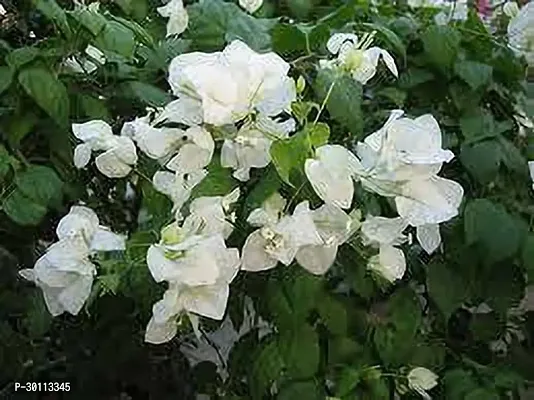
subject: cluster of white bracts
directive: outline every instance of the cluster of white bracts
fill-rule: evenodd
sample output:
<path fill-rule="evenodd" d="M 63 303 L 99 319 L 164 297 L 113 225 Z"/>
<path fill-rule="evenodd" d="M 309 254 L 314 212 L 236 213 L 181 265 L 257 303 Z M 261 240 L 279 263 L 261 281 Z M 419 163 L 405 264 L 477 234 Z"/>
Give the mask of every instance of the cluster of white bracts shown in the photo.
<path fill-rule="evenodd" d="M 151 246 L 147 254 L 147 263 L 156 282 L 166 281 L 169 287 L 162 300 L 154 305 L 152 318 L 147 327 L 146 340 L 153 343 L 166 342 L 176 335 L 178 320 L 187 314 L 195 325 L 198 315 L 220 320 L 225 312 L 230 284 L 240 267 L 248 272 L 274 268 L 279 262 L 288 266 L 295 260 L 312 274 L 324 274 L 334 263 L 338 248 L 361 227 L 358 213 L 347 214 L 344 210 L 351 207 L 355 181 L 360 182 L 366 189 L 395 199 L 399 218 L 368 217 L 362 226 L 363 243 L 379 248 L 379 254 L 371 258 L 369 265 L 391 281 L 402 277 L 406 266 L 402 251 L 397 247 L 408 239 L 402 232 L 409 226 L 416 227 L 419 241 L 428 252 L 434 251 L 440 243 L 439 224 L 455 216 L 464 192 L 459 184 L 436 176 L 442 164 L 455 157 L 450 151 L 441 149 L 441 133 L 437 122 L 429 114 L 416 119 L 402 118 L 403 111 L 395 110 L 384 126 L 357 145 L 356 155 L 339 145 L 326 145 L 317 149 L 315 158 L 305 161 L 305 172 L 312 186 L 325 204 L 311 211 L 307 201 L 298 204 L 292 214 L 286 214 L 286 201 L 276 192 L 261 207 L 252 211 L 247 220 L 250 225 L 259 228 L 247 238 L 240 257 L 238 250 L 226 248 L 225 240 L 232 231 L 229 209 L 239 196 L 238 188 L 226 196 L 197 198 L 190 203 L 185 220 L 181 213 L 195 186 L 205 178 L 215 150 L 215 137 L 222 140 L 221 165 L 232 169 L 234 177 L 242 182 L 248 180 L 251 168 L 264 168 L 271 162 L 270 147 L 274 141 L 286 139 L 295 128 L 295 121 L 289 117 L 291 105 L 296 99 L 295 81 L 287 76 L 290 66 L 275 53 L 258 54 L 236 39 L 222 51 L 207 54 L 197 52 L 179 55 L 171 62 L 168 80 L 176 99 L 163 108 L 124 124 L 120 135 L 113 135 L 111 127 L 101 120 L 72 125 L 75 136 L 84 142 L 76 148 L 74 162 L 79 168 L 88 164 L 92 151 L 104 151 L 96 159 L 97 168 L 108 177 L 120 177 L 128 174 L 137 160 L 135 144 L 149 157 L 158 161 L 165 169 L 156 173 L 153 178 L 154 187 L 173 200 L 176 222 L 163 229 L 160 242 Z M 384 50 L 370 46 L 374 34 L 366 35 L 359 41 L 353 34 L 336 34 L 328 41 L 327 48 L 338 57 L 325 66 L 338 69 L 364 84 L 375 74 L 380 56 L 396 77 L 397 71 L 393 58 Z M 170 1 L 163 14 L 179 13 L 181 3 Z"/>
<path fill-rule="evenodd" d="M 238 249 L 227 249 L 225 239 L 231 234 L 233 227 L 227 220 L 230 207 L 239 198 L 239 188 L 224 197 L 201 197 L 194 200 L 189 207 L 190 213 L 180 226 L 176 221 L 162 230 L 160 243 L 150 246 L 147 255 L 147 263 L 150 271 L 156 282 L 168 281 L 168 288 L 162 299 L 153 306 L 153 316 L 148 324 L 145 339 L 148 342 L 157 344 L 169 341 L 176 335 L 179 318 L 186 312 L 194 326 L 197 322 L 197 315 L 219 320 L 224 316 L 229 295 L 229 285 L 237 274 L 240 264 L 240 258 Z"/>
<path fill-rule="evenodd" d="M 354 181 L 359 181 L 366 190 L 394 199 L 401 220 L 391 221 L 391 225 L 397 227 L 388 233 L 396 232 L 401 233 L 408 225 L 416 227 L 419 243 L 429 253 L 435 251 L 441 242 L 438 224 L 447 221 L 456 216 L 463 196 L 463 188 L 458 183 L 437 176 L 444 162 L 448 162 L 455 156 L 452 152 L 441 148 L 442 140 L 439 125 L 431 115 L 426 115 L 413 119 L 402 117 L 404 111 L 394 110 L 383 127 L 367 137 L 356 146 L 356 155 L 340 145 L 326 145 L 317 149 L 315 159 L 308 159 L 305 164 L 305 172 L 317 195 L 326 202 L 346 209 L 351 207 L 354 190 Z M 389 264 L 381 267 L 392 270 L 390 276 L 400 277 L 405 268 L 404 258 L 390 246 L 395 242 L 399 245 L 396 234 L 389 238 L 373 235 L 369 242 L 381 244 L 379 261 L 390 260 Z M 366 227 L 385 222 L 376 219 L 367 223 Z M 372 268 L 377 266 L 376 259 L 371 262 Z M 371 230 L 380 231 L 377 227 Z"/>
<path fill-rule="evenodd" d="M 512 16 L 507 29 L 508 33 L 509 47 L 519 56 L 525 56 L 527 62 L 530 66 L 534 66 L 534 2 L 531 1 L 523 6 L 519 11 L 513 11 L 507 10 L 507 13 Z"/>
<path fill-rule="evenodd" d="M 54 317 L 66 311 L 74 315 L 78 314 L 90 294 L 96 269 L 90 258 L 93 254 L 99 251 L 125 250 L 125 237 L 113 233 L 107 228 L 100 225 L 97 215 L 89 208 L 82 206 L 73 206 L 68 214 L 59 221 L 56 231 L 59 241 L 50 246 L 44 255 L 38 259 L 33 269 L 24 269 L 20 271 L 20 275 L 27 279 L 32 281 L 42 289 L 47 308 Z"/>

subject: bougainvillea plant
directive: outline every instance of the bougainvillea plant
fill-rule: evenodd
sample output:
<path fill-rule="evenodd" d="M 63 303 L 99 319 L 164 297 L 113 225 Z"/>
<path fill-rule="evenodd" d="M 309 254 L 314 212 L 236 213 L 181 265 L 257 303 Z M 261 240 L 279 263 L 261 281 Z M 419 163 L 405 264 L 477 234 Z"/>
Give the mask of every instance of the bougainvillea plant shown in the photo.
<path fill-rule="evenodd" d="M 289 0 L 284 2 L 202 0 L 198 2 L 117 0 L 101 2 L 35 0 L 2 6 L 0 86 L 3 144 L 0 148 L 0 176 L 2 180 L 2 256 L 8 271 L 0 335 L 8 345 L 0 353 L 3 370 L 2 393 L 11 393 L 21 380 L 70 382 L 71 395 L 92 398 L 193 398 L 200 395 L 224 399 L 395 399 L 406 398 L 479 399 L 520 398 L 534 379 L 534 285 L 534 160 L 534 83 L 529 83 L 529 66 L 534 64 L 534 2 L 496 4 L 489 19 L 474 2 Z M 158 372 L 143 373 L 149 366 L 158 364 Z"/>

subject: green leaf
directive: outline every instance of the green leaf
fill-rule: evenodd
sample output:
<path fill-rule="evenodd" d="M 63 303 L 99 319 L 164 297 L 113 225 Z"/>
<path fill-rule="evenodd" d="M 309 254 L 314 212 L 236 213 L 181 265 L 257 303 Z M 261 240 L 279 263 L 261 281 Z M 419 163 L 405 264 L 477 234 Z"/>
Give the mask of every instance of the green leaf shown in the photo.
<path fill-rule="evenodd" d="M 15 50 L 8 54 L 6 58 L 7 63 L 13 70 L 17 70 L 21 67 L 31 62 L 37 58 L 40 54 L 39 50 L 34 47 L 22 47 Z"/>
<path fill-rule="evenodd" d="M 490 83 L 492 77 L 493 69 L 490 65 L 474 61 L 457 61 L 454 67 L 455 73 L 462 79 L 474 90 L 487 85 Z"/>
<path fill-rule="evenodd" d="M 254 209 L 260 207 L 263 202 L 273 194 L 280 189 L 282 183 L 274 166 L 269 165 L 264 171 L 258 183 L 256 183 L 246 199 L 247 214 Z"/>
<path fill-rule="evenodd" d="M 60 179 L 54 170 L 44 166 L 33 165 L 22 173 L 17 175 L 15 179 L 15 184 L 20 192 L 36 203 L 45 206 L 51 204 L 54 200 L 62 197 L 63 182 Z"/>
<path fill-rule="evenodd" d="M 223 196 L 231 192 L 237 185 L 237 181 L 232 176 L 232 170 L 228 168 L 223 168 L 220 164 L 219 158 L 214 157 L 210 165 L 207 167 L 208 175 L 193 189 L 191 197 L 193 199 L 202 196 Z"/>
<path fill-rule="evenodd" d="M 463 135 L 466 139 L 464 143 L 473 143 L 488 138 L 494 137 L 498 135 L 493 116 L 490 112 L 479 108 L 476 109 L 476 110 L 465 115 L 460 118 L 460 127 Z"/>
<path fill-rule="evenodd" d="M 56 24 L 66 37 L 70 37 L 72 34 L 67 18 L 65 11 L 59 6 L 55 0 L 33 0 L 33 3 L 37 9 L 45 15 L 49 19 Z"/>
<path fill-rule="evenodd" d="M 304 382 L 299 382 L 291 383 L 282 387 L 276 398 L 278 400 L 293 400 L 297 399 L 316 400 L 320 400 L 325 398 L 320 389 L 314 381 L 306 381 Z"/>
<path fill-rule="evenodd" d="M 13 80 L 13 75 L 12 70 L 8 67 L 0 67 L 0 94 L 1 94 L 7 89 L 8 89 L 11 84 Z"/>
<path fill-rule="evenodd" d="M 348 320 L 347 311 L 343 303 L 329 295 L 324 295 L 318 303 L 317 308 L 322 321 L 330 332 L 335 335 L 343 335 L 347 333 Z"/>
<path fill-rule="evenodd" d="M 324 145 L 328 143 L 328 140 L 330 136 L 330 127 L 325 123 L 317 123 L 315 124 L 307 125 L 305 129 L 306 129 L 308 135 L 312 146 L 316 148 Z"/>
<path fill-rule="evenodd" d="M 502 159 L 507 168 L 511 171 L 525 176 L 528 175 L 528 171 L 527 160 L 523 155 L 519 149 L 509 140 L 502 136 L 499 136 L 499 144 L 501 149 Z"/>
<path fill-rule="evenodd" d="M 112 118 L 106 106 L 106 101 L 84 93 L 80 93 L 76 98 L 77 113 L 79 116 L 87 118 L 91 120 L 97 119 L 102 120 L 109 122 L 112 122 Z"/>
<path fill-rule="evenodd" d="M 425 69 L 414 68 L 410 68 L 404 72 L 400 75 L 398 83 L 400 88 L 405 89 L 410 89 L 422 84 L 432 81 L 434 79 L 434 75 L 429 71 Z"/>
<path fill-rule="evenodd" d="M 464 399 L 467 400 L 499 400 L 501 397 L 495 392 L 491 390 L 483 388 L 479 388 L 467 394 Z"/>
<path fill-rule="evenodd" d="M 99 13 L 91 11 L 88 7 L 79 7 L 70 13 L 73 17 L 95 37 L 99 35 L 106 25 L 107 21 L 105 17 Z"/>
<path fill-rule="evenodd" d="M 147 15 L 149 10 L 149 6 L 146 0 L 114 0 L 122 9 L 125 13 L 131 16 L 138 21 L 142 21 Z"/>
<path fill-rule="evenodd" d="M 427 274 L 427 286 L 430 297 L 444 315 L 446 322 L 454 311 L 462 305 L 467 298 L 468 292 L 461 277 L 456 275 L 450 267 L 444 264 L 429 264 Z"/>
<path fill-rule="evenodd" d="M 173 99 L 170 95 L 159 88 L 150 84 L 144 82 L 138 81 L 130 81 L 123 84 L 124 91 L 131 94 L 134 97 L 140 100 L 147 105 L 154 107 L 162 107 L 169 103 Z"/>
<path fill-rule="evenodd" d="M 300 29 L 298 25 L 294 24 L 278 23 L 272 28 L 272 47 L 275 52 L 284 56 L 294 59 L 307 53 L 307 33 Z"/>
<path fill-rule="evenodd" d="M 444 383 L 446 396 L 445 398 L 449 400 L 465 400 L 465 396 L 472 391 L 477 388 L 478 384 L 474 379 L 469 372 L 461 369 L 454 369 L 446 372 L 443 379 Z"/>
<path fill-rule="evenodd" d="M 228 42 L 235 39 L 240 39 L 246 43 L 255 51 L 264 51 L 270 49 L 271 44 L 271 40 L 269 32 L 276 22 L 275 20 L 255 18 L 242 10 L 236 4 L 219 0 L 201 0 L 201 1 L 187 7 L 189 18 L 189 26 L 185 33 L 187 38 L 192 39 L 195 47 L 204 51 L 219 51 Z"/>
<path fill-rule="evenodd" d="M 29 199 L 19 190 L 16 189 L 9 194 L 2 204 L 3 211 L 16 223 L 24 226 L 37 225 L 47 213 L 47 210 L 45 206 L 38 204 Z"/>
<path fill-rule="evenodd" d="M 6 132 L 8 137 L 8 141 L 11 147 L 16 149 L 20 147 L 20 143 L 34 128 L 39 119 L 31 110 L 24 110 L 21 108 L 11 117 L 9 122 L 6 127 Z"/>
<path fill-rule="evenodd" d="M 521 225 L 517 223 L 516 219 L 509 215 L 501 205 L 493 203 L 486 199 L 475 199 L 467 204 L 464 215 L 464 227 L 467 245 L 478 244 L 480 249 L 486 260 L 491 263 L 498 262 L 514 256 L 519 250 L 526 233 Z"/>
<path fill-rule="evenodd" d="M 307 119 L 308 116 L 314 108 L 318 113 L 319 109 L 319 105 L 313 102 L 298 101 L 292 103 L 291 108 L 292 113 L 300 124 L 303 125 Z"/>
<path fill-rule="evenodd" d="M 124 25 L 116 21 L 108 21 L 96 38 L 96 44 L 100 49 L 105 50 L 119 54 L 129 59 L 133 57 L 136 43 L 134 33 Z"/>
<path fill-rule="evenodd" d="M 461 37 L 458 31 L 452 27 L 446 26 L 432 25 L 422 34 L 422 38 L 424 49 L 430 62 L 434 64 L 443 71 L 446 71 L 452 68 L 453 64 L 456 59 L 460 45 Z"/>
<path fill-rule="evenodd" d="M 284 365 L 282 357 L 278 349 L 277 341 L 273 340 L 270 340 L 259 349 L 254 352 L 253 360 L 250 370 L 250 374 L 248 378 L 253 400 L 254 399 L 262 399 L 263 395 L 270 386 L 280 375 L 283 369 Z"/>
<path fill-rule="evenodd" d="M 463 145 L 461 149 L 460 160 L 470 174 L 481 184 L 486 184 L 492 181 L 496 178 L 501 163 L 502 155 L 501 147 L 497 141 L 493 140 L 482 141 L 471 145 Z"/>
<path fill-rule="evenodd" d="M 326 104 L 326 108 L 332 118 L 341 124 L 351 132 L 354 137 L 359 138 L 363 131 L 363 118 L 361 110 L 362 94 L 362 86 L 352 78 L 346 75 L 336 76 L 335 72 L 328 69 L 320 69 L 314 84 L 315 89 L 321 104 L 325 99 L 330 91 L 330 95 Z"/>
<path fill-rule="evenodd" d="M 1 144 L 0 145 L 0 182 L 3 182 L 2 181 L 9 172 L 11 168 L 13 161 L 13 159 L 8 152 L 5 147 Z"/>
<path fill-rule="evenodd" d="M 403 60 L 406 60 L 406 47 L 402 41 L 397 34 L 385 26 L 379 23 L 363 23 L 362 25 L 366 27 L 371 31 L 376 31 L 380 33 L 386 40 L 390 44 L 394 47 L 396 52 L 401 55 Z"/>
<path fill-rule="evenodd" d="M 31 338 L 38 338 L 44 335 L 49 330 L 52 321 L 52 317 L 45 304 L 42 293 L 36 292 L 30 297 L 28 312 L 24 320 L 24 324 Z"/>
<path fill-rule="evenodd" d="M 302 130 L 288 139 L 280 140 L 273 142 L 270 149 L 270 153 L 272 160 L 281 179 L 285 182 L 292 186 L 294 186 L 290 179 L 290 174 L 293 169 L 301 169 L 306 159 L 311 153 L 310 142 L 307 130 Z"/>
<path fill-rule="evenodd" d="M 45 68 L 37 67 L 28 67 L 21 71 L 18 76 L 18 80 L 29 96 L 33 98 L 38 105 L 61 127 L 67 127 L 68 123 L 70 105 L 67 90 L 61 81 L 60 81 Z"/>
<path fill-rule="evenodd" d="M 310 326 L 305 324 L 288 331 L 284 331 L 279 338 L 278 347 L 280 353 L 285 363 L 289 376 L 296 379 L 311 377 L 316 373 L 319 365 L 319 346 L 317 332 Z"/>
<path fill-rule="evenodd" d="M 515 265 L 506 265 L 506 268 L 499 264 L 494 264 L 489 271 L 483 278 L 483 290 L 486 298 L 486 302 L 496 311 L 504 315 L 509 308 L 518 305 L 523 296 L 525 287 L 525 281 L 522 270 Z"/>

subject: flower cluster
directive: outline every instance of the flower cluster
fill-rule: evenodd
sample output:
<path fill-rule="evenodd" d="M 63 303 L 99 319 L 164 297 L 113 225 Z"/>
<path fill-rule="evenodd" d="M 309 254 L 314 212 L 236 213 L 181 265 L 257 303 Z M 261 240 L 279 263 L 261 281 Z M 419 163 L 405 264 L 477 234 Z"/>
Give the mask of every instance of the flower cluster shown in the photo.
<path fill-rule="evenodd" d="M 33 269 L 24 269 L 19 272 L 21 276 L 33 282 L 41 288 L 48 309 L 53 316 L 60 315 L 66 311 L 74 315 L 78 314 L 90 294 L 94 277 L 96 273 L 96 267 L 91 261 L 91 256 L 100 251 L 125 250 L 125 237 L 112 232 L 106 227 L 100 225 L 98 217 L 92 209 L 82 206 L 73 206 L 68 214 L 59 221 L 56 232 L 59 241 L 51 245 L 43 256 L 38 259 Z"/>
<path fill-rule="evenodd" d="M 509 15 L 513 16 L 509 23 L 507 30 L 508 35 L 509 45 L 514 52 L 519 56 L 524 56 L 530 66 L 534 65 L 534 2 L 528 2 L 517 12 L 517 6 L 510 5 L 506 11 Z"/>
<path fill-rule="evenodd" d="M 159 242 L 150 246 L 147 253 L 147 264 L 155 282 L 167 282 L 167 289 L 162 299 L 153 305 L 153 315 L 146 329 L 146 342 L 162 343 L 172 339 L 182 318 L 186 315 L 196 328 L 199 316 L 220 320 L 224 317 L 231 283 L 240 269 L 253 272 L 271 269 L 280 263 L 286 266 L 296 262 L 312 274 L 324 275 L 335 262 L 339 246 L 352 239 L 360 228 L 362 243 L 378 249 L 378 254 L 370 258 L 368 266 L 391 281 L 402 278 L 407 266 L 401 247 L 408 239 L 404 232 L 410 226 L 416 228 L 419 243 L 429 253 L 435 252 L 441 241 L 438 225 L 456 216 L 463 194 L 463 188 L 457 183 L 437 176 L 443 164 L 454 158 L 452 151 L 442 149 L 441 131 L 437 122 L 430 114 L 410 119 L 400 110 L 394 110 L 383 127 L 355 145 L 354 152 L 340 145 L 330 144 L 316 147 L 314 157 L 304 161 L 304 171 L 312 187 L 324 204 L 311 210 L 309 201 L 302 201 L 291 210 L 292 200 L 288 202 L 276 191 L 248 215 L 247 223 L 256 229 L 246 239 L 241 252 L 236 248 L 228 248 L 226 242 L 234 228 L 235 215 L 231 210 L 241 195 L 238 187 L 225 196 L 190 198 L 192 191 L 206 176 L 214 154 L 220 154 L 220 166 L 233 170 L 233 177 L 242 182 L 249 181 L 251 168 L 265 168 L 271 161 L 270 149 L 273 142 L 287 140 L 297 126 L 291 115 L 291 106 L 297 98 L 295 81 L 287 75 L 291 66 L 275 53 L 256 53 L 241 41 L 235 39 L 219 52 L 182 54 L 173 59 L 169 68 L 168 82 L 176 98 L 165 106 L 124 124 L 119 135 L 114 135 L 110 126 L 101 120 L 72 125 L 74 135 L 83 142 L 75 150 L 74 163 L 78 168 L 87 165 L 93 151 L 103 151 L 96 159 L 96 168 L 109 177 L 124 177 L 133 169 L 137 159 L 136 146 L 148 157 L 157 161 L 163 167 L 152 178 L 155 189 L 169 196 L 174 205 L 174 221 L 162 229 Z M 330 38 L 326 47 L 337 58 L 322 63 L 322 67 L 334 68 L 365 84 L 375 75 L 380 57 L 396 77 L 398 72 L 392 56 L 385 50 L 371 46 L 374 34 L 365 34 L 360 41 L 356 35 L 337 33 Z M 393 199 L 399 216 L 395 219 L 368 215 L 362 225 L 360 212 L 356 207 L 351 213 L 355 182 L 367 190 Z M 177 19 L 182 6 L 173 0 L 159 13 Z"/>

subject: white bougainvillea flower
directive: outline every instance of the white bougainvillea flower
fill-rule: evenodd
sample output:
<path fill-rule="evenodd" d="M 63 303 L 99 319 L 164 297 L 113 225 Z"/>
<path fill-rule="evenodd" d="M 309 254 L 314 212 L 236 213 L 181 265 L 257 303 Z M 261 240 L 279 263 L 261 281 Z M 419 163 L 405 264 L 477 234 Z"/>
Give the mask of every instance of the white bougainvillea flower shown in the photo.
<path fill-rule="evenodd" d="M 322 245 L 323 241 L 314 223 L 308 202 L 304 201 L 295 208 L 293 215 L 282 217 L 275 225 L 266 225 L 250 234 L 243 247 L 242 262 L 242 269 L 250 271 L 260 271 L 270 269 L 275 267 L 278 261 L 287 266 L 294 260 L 299 249 L 304 246 L 315 245 Z"/>
<path fill-rule="evenodd" d="M 439 7 L 443 5 L 444 4 L 444 0 L 408 0 L 407 5 L 414 8 L 423 7 Z"/>
<path fill-rule="evenodd" d="M 239 256 L 237 249 L 228 249 L 221 234 L 207 235 L 198 235 L 198 225 L 178 227 L 175 222 L 162 230 L 162 237 L 160 243 L 150 246 L 147 255 L 147 262 L 150 272 L 157 283 L 166 280 L 191 286 L 208 285 L 214 284 L 228 267 L 228 263 L 234 265 Z"/>
<path fill-rule="evenodd" d="M 407 376 L 408 382 L 409 387 L 413 390 L 417 392 L 422 397 L 427 400 L 431 399 L 431 398 L 426 391 L 431 389 L 435 387 L 438 383 L 438 376 L 431 371 L 422 367 L 418 367 L 411 370 Z"/>
<path fill-rule="evenodd" d="M 100 172 L 111 178 L 118 178 L 123 177 L 129 174 L 133 166 L 137 161 L 136 147 L 130 137 L 114 135 L 111 128 L 106 122 L 99 120 L 94 120 L 81 124 L 73 124 L 72 127 L 73 134 L 84 143 L 77 146 L 74 153 L 74 163 L 77 168 L 84 168 L 90 160 L 92 151 L 105 151 L 96 158 L 95 163 Z"/>
<path fill-rule="evenodd" d="M 76 56 L 72 56 L 66 59 L 63 64 L 69 68 L 74 72 L 82 74 L 90 74 L 96 71 L 98 68 L 106 63 L 106 58 L 104 54 L 97 48 L 91 45 L 88 45 L 84 53 L 86 55 L 81 57 L 81 62 Z"/>
<path fill-rule="evenodd" d="M 163 17 L 169 19 L 167 25 L 167 36 L 178 35 L 184 32 L 187 28 L 189 19 L 188 14 L 183 4 L 183 0 L 170 0 L 166 5 L 161 7 L 157 8 L 158 13 Z"/>
<path fill-rule="evenodd" d="M 189 96 L 183 96 L 178 99 L 174 100 L 166 105 L 155 117 L 152 123 L 154 125 L 166 122 L 169 123 L 178 123 L 190 126 L 202 125 L 203 117 L 202 104 L 200 100 Z"/>
<path fill-rule="evenodd" d="M 33 269 L 25 269 L 20 271 L 20 276 L 32 281 L 42 289 L 47 308 L 54 317 L 66 311 L 74 315 L 78 314 L 90 293 L 96 269 L 89 257 L 96 251 L 125 250 L 125 237 L 113 233 L 107 228 L 100 225 L 98 218 L 92 209 L 81 206 L 73 206 L 68 214 L 61 219 L 56 230 L 59 241 L 51 245 L 43 256 L 38 259 Z"/>
<path fill-rule="evenodd" d="M 376 272 L 390 282 L 393 282 L 403 277 L 406 270 L 406 262 L 404 254 L 402 250 L 390 245 L 383 245 L 379 247 L 379 253 L 373 256 L 369 259 L 368 266 L 369 269 Z"/>
<path fill-rule="evenodd" d="M 207 130 L 199 126 L 195 126 L 187 129 L 179 139 L 180 141 L 178 153 L 166 165 L 167 168 L 179 174 L 193 173 L 200 170 L 209 165 L 213 156 L 215 144 L 211 135 Z"/>
<path fill-rule="evenodd" d="M 347 241 L 350 237 L 359 227 L 359 220 L 354 219 L 337 206 L 330 204 L 324 204 L 323 206 L 311 212 L 313 221 L 321 238 L 323 243 L 319 245 L 307 245 L 300 248 L 296 255 L 296 260 L 300 265 L 313 274 L 320 275 L 325 274 L 334 263 L 337 253 L 338 247 Z"/>
<path fill-rule="evenodd" d="M 258 10 L 262 5 L 263 4 L 263 0 L 239 0 L 239 5 L 248 12 L 252 14 Z"/>
<path fill-rule="evenodd" d="M 121 132 L 121 136 L 128 137 L 135 141 L 139 148 L 149 157 L 153 159 L 160 160 L 165 158 L 171 154 L 181 145 L 185 135 L 185 131 L 181 129 L 164 127 L 156 128 L 150 122 L 150 114 L 143 117 L 137 118 L 124 124 Z"/>
<path fill-rule="evenodd" d="M 530 174 L 531 179 L 533 183 L 532 185 L 533 191 L 534 189 L 534 161 L 529 161 L 528 164 L 528 166 Z"/>
<path fill-rule="evenodd" d="M 327 43 L 327 49 L 333 54 L 337 56 L 336 64 L 344 70 L 350 73 L 352 78 L 364 85 L 375 75 L 379 59 L 382 58 L 384 62 L 393 75 L 398 77 L 398 71 L 394 59 L 387 51 L 377 47 L 369 47 L 372 43 L 375 32 L 368 34 L 364 34 L 360 42 L 355 34 L 339 33 L 333 34 Z"/>
<path fill-rule="evenodd" d="M 440 8 L 443 10 L 434 17 L 434 21 L 439 25 L 445 25 L 452 21 L 466 21 L 468 17 L 469 5 L 468 0 L 456 0 L 452 2 L 442 2 Z"/>
<path fill-rule="evenodd" d="M 395 218 L 391 218 L 368 216 L 361 226 L 362 240 L 363 244 L 379 248 L 379 254 L 371 257 L 368 263 L 368 268 L 378 273 L 391 282 L 402 278 L 406 269 L 406 265 L 404 253 L 396 247 L 404 243 L 409 239 L 402 232 L 407 228 L 408 223 L 399 217 Z"/>
<path fill-rule="evenodd" d="M 520 9 L 516 1 L 508 1 L 503 5 L 502 9 L 505 15 L 509 17 L 509 18 L 513 18 L 514 17 L 519 13 Z"/>
<path fill-rule="evenodd" d="M 319 147 L 316 151 L 316 158 L 306 160 L 305 165 L 305 172 L 307 177 L 318 196 L 324 201 L 345 209 L 351 206 L 354 190 L 353 176 L 362 173 L 362 166 L 357 157 L 345 148 L 339 145 L 326 145 Z"/>
<path fill-rule="evenodd" d="M 108 227 L 100 225 L 98 217 L 92 209 L 84 206 L 72 206 L 68 214 L 61 219 L 56 229 L 56 233 L 59 239 L 65 239 L 79 236 L 83 237 L 90 252 L 99 251 L 106 251 L 125 250 L 125 236 L 113 233 Z"/>
<path fill-rule="evenodd" d="M 261 207 L 253 210 L 248 216 L 247 221 L 251 226 L 260 227 L 274 225 L 279 221 L 283 214 L 283 211 L 287 202 L 278 192 L 275 192 L 262 203 Z"/>
<path fill-rule="evenodd" d="M 275 116 L 288 109 L 296 97 L 295 82 L 287 76 L 290 65 L 275 53 L 259 54 L 250 49 L 246 44 L 238 40 L 233 40 L 223 51 L 208 54 L 197 52 L 180 55 L 172 60 L 169 71 L 169 83 L 175 95 L 180 98 L 187 97 L 200 101 L 202 105 L 204 123 L 220 126 L 234 123 L 244 118 L 254 110 L 269 116 Z"/>
<path fill-rule="evenodd" d="M 439 228 L 439 224 L 428 224 L 426 225 L 421 225 L 416 227 L 416 234 L 418 241 L 421 246 L 428 254 L 432 254 L 438 248 L 441 243 L 441 237 Z"/>
<path fill-rule="evenodd" d="M 530 66 L 534 65 L 534 3 L 528 1 L 510 21 L 507 29 L 509 45 L 518 56 L 525 56 L 527 62 Z"/>
<path fill-rule="evenodd" d="M 290 132 L 295 129 L 295 121 L 290 119 L 282 123 L 277 122 L 265 115 L 259 114 L 256 118 L 254 122 L 247 122 L 241 127 L 236 137 L 232 139 L 226 139 L 221 150 L 221 166 L 234 169 L 233 177 L 241 181 L 247 181 L 250 177 L 250 168 L 265 168 L 271 161 L 270 148 L 273 141 L 287 138 Z"/>
<path fill-rule="evenodd" d="M 191 173 L 181 174 L 173 173 L 166 171 L 159 171 L 154 174 L 152 181 L 155 189 L 169 197 L 173 203 L 173 212 L 179 214 L 181 209 L 185 203 L 190 198 L 192 190 L 207 176 L 208 172 L 205 170 L 199 170 Z"/>
<path fill-rule="evenodd" d="M 238 187 L 225 196 L 199 197 L 193 200 L 189 206 L 190 215 L 185 219 L 196 218 L 200 218 L 202 226 L 200 234 L 221 234 L 226 240 L 233 231 L 233 224 L 228 221 L 228 216 L 232 205 L 239 199 L 240 191 Z"/>
<path fill-rule="evenodd" d="M 416 179 L 408 182 L 402 186 L 401 194 L 395 198 L 395 202 L 399 215 L 403 218 L 411 225 L 416 227 L 429 224 L 438 224 L 449 220 L 458 215 L 458 209 L 462 201 L 464 191 L 461 185 L 456 182 L 436 176 L 434 176 L 429 179 L 420 180 Z"/>

